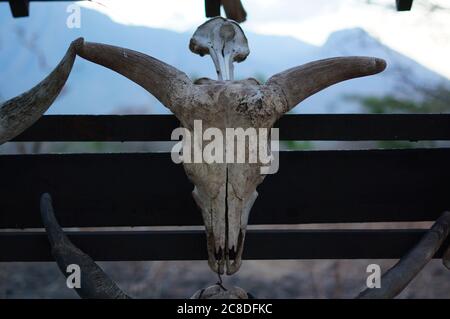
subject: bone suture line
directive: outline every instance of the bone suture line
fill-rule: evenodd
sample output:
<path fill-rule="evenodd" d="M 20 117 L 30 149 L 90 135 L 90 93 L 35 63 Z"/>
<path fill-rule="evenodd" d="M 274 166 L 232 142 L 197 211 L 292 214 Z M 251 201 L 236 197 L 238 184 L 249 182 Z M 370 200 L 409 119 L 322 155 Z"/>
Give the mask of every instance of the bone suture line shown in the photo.
<path fill-rule="evenodd" d="M 80 266 L 81 274 L 81 288 L 75 288 L 78 295 L 84 299 L 131 299 L 131 297 L 124 293 L 104 272 L 91 258 L 72 243 L 61 228 L 55 216 L 52 201 L 50 194 L 46 193 L 41 196 L 41 201 L 40 205 L 42 222 L 46 230 L 53 255 L 62 273 L 67 277 L 68 275 L 66 271 L 68 265 L 75 264 Z M 212 298 L 235 299 L 247 299 L 252 296 L 240 288 L 236 287 L 226 288 L 223 284 L 221 275 L 217 274 L 219 279 L 217 283 L 210 287 L 198 291 L 190 298 L 197 299 L 208 299 Z"/>
<path fill-rule="evenodd" d="M 217 106 L 218 101 L 206 98 L 213 96 L 217 90 L 229 89 L 232 96 L 241 96 L 243 87 L 248 91 L 253 90 L 254 95 L 240 97 L 246 99 L 244 105 L 255 103 L 252 99 L 256 95 L 260 100 L 258 106 L 259 113 L 252 113 L 250 118 L 267 127 L 307 97 L 331 85 L 350 79 L 379 73 L 385 69 L 386 63 L 380 59 L 368 57 L 356 57 L 334 58 L 317 61 L 287 70 L 271 77 L 264 86 L 254 81 L 245 80 L 232 82 L 234 86 L 229 87 L 227 83 L 233 78 L 233 62 L 239 62 L 245 59 L 249 52 L 245 36 L 238 25 L 222 18 L 213 18 L 198 28 L 191 41 L 190 48 L 195 53 L 202 55 L 209 53 L 218 71 L 218 77 L 226 80 L 219 87 L 211 80 L 204 81 L 200 88 L 192 83 L 186 74 L 163 62 L 139 52 L 103 44 L 85 42 L 80 38 L 71 44 L 63 60 L 47 78 L 29 91 L 0 105 L 0 143 L 11 140 L 36 121 L 48 108 L 60 92 L 71 70 L 75 57 L 75 53 L 88 60 L 106 67 L 119 73 L 143 87 L 157 98 L 164 105 L 173 111 L 182 123 L 190 124 L 192 111 L 199 105 L 207 110 Z M 64 275 L 68 263 L 78 263 L 83 269 L 83 287 L 76 291 L 84 298 L 129 298 L 104 273 L 91 258 L 73 245 L 58 225 L 54 216 L 50 195 L 43 195 L 41 202 L 42 219 L 47 231 L 55 258 Z M 412 251 L 400 260 L 398 264 L 383 276 L 383 288 L 364 291 L 360 294 L 359 298 L 388 298 L 397 295 L 432 257 L 442 243 L 448 233 L 449 213 L 445 213 Z M 262 180 L 253 180 L 251 171 L 242 176 L 251 182 L 247 186 L 253 193 L 246 193 L 246 202 L 241 203 L 245 209 L 250 209 L 252 205 L 248 200 L 255 197 L 256 187 Z M 196 194 L 196 200 L 201 208 L 209 208 L 211 203 L 201 203 L 208 200 L 208 194 Z M 198 181 L 205 182 L 201 191 L 208 189 L 210 174 L 196 176 Z M 243 227 L 239 230 L 245 237 L 246 219 L 238 225 L 227 225 L 227 227 Z M 450 247 L 443 256 L 444 265 L 449 266 Z M 212 232 L 213 237 L 208 239 L 208 246 L 214 245 L 214 237 L 225 235 Z M 240 261 L 243 242 L 237 248 L 238 253 L 235 261 Z M 240 269 L 237 264 L 236 269 L 227 269 L 228 275 Z M 212 287 L 210 291 L 213 295 L 217 287 Z M 244 112 L 255 112 L 251 107 Z M 229 247 L 227 242 L 222 249 Z M 230 253 L 224 249 L 223 254 Z M 233 105 L 234 101 L 226 101 Z M 239 179 L 241 174 L 235 174 Z M 240 294 L 238 289 L 234 294 Z"/>
<path fill-rule="evenodd" d="M 241 62 L 248 56 L 249 52 L 247 40 L 241 28 L 236 22 L 219 17 L 215 17 L 200 26 L 195 32 L 191 40 L 190 47 L 191 51 L 202 56 L 206 54 L 210 55 L 213 61 L 219 81 L 230 81 L 234 80 L 234 62 Z"/>
<path fill-rule="evenodd" d="M 42 220 L 47 232 L 53 255 L 57 263 L 63 274 L 67 276 L 66 269 L 69 264 L 78 264 L 83 272 L 81 287 L 75 289 L 81 298 L 121 299 L 131 298 L 121 291 L 117 286 L 90 257 L 76 247 L 72 243 L 67 237 L 59 225 L 54 215 L 52 201 L 50 195 L 46 193 L 41 196 L 41 214 Z M 397 296 L 433 257 L 449 234 L 450 228 L 450 212 L 445 212 L 435 223 L 423 237 L 418 244 L 393 267 L 388 272 L 383 275 L 381 280 L 382 284 L 381 288 L 375 289 L 367 289 L 360 293 L 359 298 L 371 299 L 390 298 Z M 229 291 L 223 286 L 221 275 L 218 274 L 219 281 L 216 285 L 225 292 Z M 201 298 L 205 290 L 203 289 L 198 297 Z"/>
<path fill-rule="evenodd" d="M 143 87 L 174 113 L 184 127 L 191 128 L 194 120 L 202 119 L 211 127 L 240 127 L 271 128 L 277 119 L 307 97 L 333 84 L 353 78 L 375 74 L 384 70 L 386 65 L 383 60 L 369 57 L 357 57 L 335 58 L 317 61 L 287 70 L 271 77 L 265 86 L 252 79 L 233 81 L 233 63 L 245 60 L 249 53 L 248 43 L 244 33 L 237 23 L 217 16 L 201 25 L 195 32 L 188 47 L 195 53 L 201 55 L 210 54 L 218 70 L 219 79 L 223 76 L 222 81 L 205 79 L 199 84 L 193 84 L 187 75 L 172 66 L 140 52 L 105 44 L 85 42 L 82 38 L 74 41 L 59 66 L 42 82 L 28 92 L 4 103 L 0 107 L 0 141 L 5 142 L 12 139 L 36 121 L 48 108 L 61 90 L 70 72 L 76 54 L 88 60 L 117 72 Z M 226 248 L 235 246 L 236 254 L 233 263 L 228 263 L 227 274 L 232 274 L 239 270 L 249 212 L 257 195 L 256 188 L 264 179 L 259 170 L 251 166 L 222 163 L 210 165 L 202 163 L 197 166 L 183 165 L 188 176 L 195 185 L 193 195 L 203 214 L 207 236 L 209 264 L 213 271 L 223 273 L 223 267 L 218 267 L 214 253 L 221 250 L 227 260 L 230 253 Z M 231 173 L 230 182 L 233 186 L 233 193 L 221 196 L 226 178 L 223 174 L 224 166 Z M 236 238 L 225 234 L 226 229 L 242 236 L 236 247 L 236 243 L 224 242 L 225 238 Z M 225 228 L 224 211 L 227 204 L 232 204 L 225 213 L 232 217 Z M 214 247 L 217 242 L 220 247 Z"/>

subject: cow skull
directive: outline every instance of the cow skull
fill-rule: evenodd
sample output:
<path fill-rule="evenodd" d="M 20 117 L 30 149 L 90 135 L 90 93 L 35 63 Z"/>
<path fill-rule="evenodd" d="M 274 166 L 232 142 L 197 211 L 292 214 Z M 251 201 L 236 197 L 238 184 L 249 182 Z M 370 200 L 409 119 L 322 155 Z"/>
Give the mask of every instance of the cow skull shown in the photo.
<path fill-rule="evenodd" d="M 227 128 L 263 128 L 270 129 L 279 118 L 309 96 L 333 84 L 350 79 L 375 74 L 384 70 L 386 65 L 383 60 L 370 57 L 344 57 L 325 59 L 289 69 L 273 76 L 264 85 L 253 79 L 233 80 L 233 62 L 243 61 L 249 53 L 246 37 L 236 22 L 218 17 L 210 20 L 198 28 L 190 42 L 190 50 L 201 55 L 209 54 L 213 60 L 219 80 L 203 79 L 192 82 L 186 74 L 167 64 L 145 54 L 119 47 L 96 43 L 90 43 L 80 39 L 73 42 L 62 61 L 49 76 L 31 90 L 0 105 L 0 143 L 5 142 L 15 137 L 36 121 L 48 108 L 60 92 L 69 74 L 76 55 L 115 71 L 138 84 L 155 96 L 160 102 L 172 111 L 186 129 L 193 131 L 195 120 L 202 120 L 203 129 L 218 128 L 224 132 Z M 256 188 L 264 179 L 260 169 L 264 163 L 183 163 L 186 173 L 195 186 L 193 195 L 202 212 L 207 234 L 209 265 L 216 273 L 234 274 L 240 267 L 246 228 L 250 210 L 257 196 Z"/>

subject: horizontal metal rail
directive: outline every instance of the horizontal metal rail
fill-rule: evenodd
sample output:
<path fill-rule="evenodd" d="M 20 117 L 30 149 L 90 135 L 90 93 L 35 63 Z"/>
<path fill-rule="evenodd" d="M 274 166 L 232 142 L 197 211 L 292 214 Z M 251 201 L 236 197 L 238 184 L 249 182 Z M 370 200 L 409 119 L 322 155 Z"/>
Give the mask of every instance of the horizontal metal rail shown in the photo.
<path fill-rule="evenodd" d="M 250 230 L 247 235 L 244 252 L 244 259 L 360 259 L 395 259 L 401 257 L 418 242 L 426 230 L 285 230 L 281 231 L 267 230 Z M 207 258 L 205 235 L 203 231 L 152 231 L 148 232 L 136 231 L 116 231 L 114 232 L 80 232 L 68 233 L 74 244 L 91 256 L 94 260 L 105 261 L 173 260 L 203 260 Z M 42 232 L 0 232 L 0 262 L 22 261 L 26 262 L 37 261 L 53 261 L 46 234 Z M 442 250 L 436 254 L 435 258 L 442 257 Z M 449 240 L 442 246 L 444 247 L 449 244 Z"/>
<path fill-rule="evenodd" d="M 450 140 L 450 114 L 309 114 L 304 115 L 287 115 L 281 118 L 275 126 L 280 128 L 280 140 L 315 140 L 352 141 L 375 140 L 404 140 L 409 141 L 432 140 Z M 170 141 L 172 130 L 179 126 L 179 121 L 172 115 L 54 115 L 44 117 L 13 141 Z"/>
<path fill-rule="evenodd" d="M 442 212 L 450 209 L 450 198 L 448 188 L 450 177 L 450 149 L 438 149 L 370 150 L 344 151 L 308 151 L 280 152 L 279 173 L 268 176 L 258 188 L 259 195 L 250 214 L 250 224 L 287 224 L 408 221 L 434 221 Z M 0 155 L 2 174 L 0 181 L 0 228 L 42 228 L 39 212 L 39 199 L 43 192 L 51 192 L 60 224 L 67 227 L 202 225 L 201 213 L 194 203 L 191 193 L 193 186 L 189 181 L 182 166 L 173 163 L 168 153 L 131 153 L 127 154 L 52 154 L 30 155 Z"/>

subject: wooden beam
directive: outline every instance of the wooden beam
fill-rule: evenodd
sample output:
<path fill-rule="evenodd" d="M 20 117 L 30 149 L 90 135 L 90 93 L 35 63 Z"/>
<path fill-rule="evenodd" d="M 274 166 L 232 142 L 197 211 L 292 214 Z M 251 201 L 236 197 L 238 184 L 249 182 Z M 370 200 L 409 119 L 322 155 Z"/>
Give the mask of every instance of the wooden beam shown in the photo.
<path fill-rule="evenodd" d="M 241 0 L 221 0 L 225 12 L 228 19 L 231 19 L 239 23 L 241 23 L 245 21 L 247 16 L 247 14 L 242 4 Z"/>
<path fill-rule="evenodd" d="M 9 3 L 12 14 L 14 18 L 22 17 L 26 17 L 29 16 L 29 1 L 27 0 L 9 0 Z"/>
<path fill-rule="evenodd" d="M 450 209 L 450 197 L 448 193 L 448 182 L 450 178 L 450 149 L 406 149 L 400 150 L 314 151 L 280 152 L 280 168 L 277 174 L 268 176 L 258 188 L 259 195 L 250 214 L 249 224 L 286 224 L 409 221 L 434 221 L 442 212 Z M 191 195 L 193 188 L 181 166 L 173 163 L 168 153 L 134 153 L 130 154 L 76 154 L 0 155 L 0 165 L 3 169 L 0 181 L 0 228 L 42 228 L 39 212 L 39 199 L 43 192 L 51 193 L 60 223 L 65 227 L 158 226 L 203 225 L 201 214 Z"/>
<path fill-rule="evenodd" d="M 280 230 L 249 230 L 247 234 L 243 258 L 249 260 L 292 259 L 396 259 L 401 257 L 420 240 L 427 230 Z M 200 260 L 207 259 L 206 239 L 204 231 L 114 231 L 112 232 L 67 232 L 73 243 L 95 260 L 100 261 Z M 0 262 L 10 262 L 53 261 L 46 234 L 42 232 L 0 232 Z M 439 259 L 444 252 L 441 248 L 434 257 Z M 448 238 L 442 247 L 450 243 Z"/>
<path fill-rule="evenodd" d="M 0 0 L 0 4 L 2 2 L 9 2 L 10 7 L 12 14 L 14 18 L 24 17 L 28 17 L 29 15 L 29 3 L 32 2 L 57 2 L 55 1 L 62 2 L 73 2 L 73 0 Z"/>
<path fill-rule="evenodd" d="M 412 7 L 413 1 L 414 0 L 396 0 L 396 5 L 397 11 L 410 11 Z"/>
<path fill-rule="evenodd" d="M 221 6 L 221 0 L 205 0 L 205 14 L 207 18 L 211 18 L 213 17 L 220 16 L 221 14 L 220 10 Z"/>
<path fill-rule="evenodd" d="M 111 142 L 116 141 L 169 141 L 172 131 L 180 125 L 179 121 L 172 115 L 82 115 L 56 115 L 52 116 L 44 116 L 39 121 L 18 137 L 13 141 L 107 141 Z"/>
<path fill-rule="evenodd" d="M 307 114 L 303 115 L 284 115 L 275 126 L 280 128 L 280 140 L 322 140 L 345 141 L 380 140 L 450 140 L 450 114 Z M 179 121 L 172 115 L 75 115 L 54 115 L 43 117 L 25 132 L 12 141 L 169 141 L 172 130 L 179 126 Z"/>

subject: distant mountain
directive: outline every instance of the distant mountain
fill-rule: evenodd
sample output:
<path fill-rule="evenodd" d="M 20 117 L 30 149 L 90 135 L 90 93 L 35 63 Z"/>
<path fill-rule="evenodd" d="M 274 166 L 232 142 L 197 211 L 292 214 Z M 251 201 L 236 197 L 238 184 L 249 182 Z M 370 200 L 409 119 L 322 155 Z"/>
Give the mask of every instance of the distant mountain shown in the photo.
<path fill-rule="evenodd" d="M 26 91 L 45 77 L 61 59 L 71 41 L 80 36 L 89 41 L 101 42 L 125 47 L 143 52 L 171 64 L 195 78 L 204 76 L 215 78 L 215 73 L 211 59 L 207 57 L 202 58 L 189 52 L 188 45 L 192 32 L 178 33 L 167 30 L 119 24 L 97 11 L 82 8 L 81 29 L 70 29 L 66 27 L 66 3 L 32 4 L 32 14 L 29 18 L 13 19 L 7 4 L 0 4 L 0 100 L 5 100 Z M 358 105 L 343 98 L 349 94 L 368 95 L 382 95 L 394 91 L 400 80 L 398 69 L 407 70 L 408 77 L 427 84 L 449 83 L 449 80 L 384 45 L 361 29 L 349 29 L 333 33 L 322 47 L 311 45 L 290 37 L 270 36 L 247 33 L 249 41 L 251 53 L 247 60 L 235 67 L 235 73 L 238 78 L 252 77 L 265 78 L 291 67 L 322 58 L 346 55 L 366 55 L 384 58 L 388 61 L 389 67 L 384 73 L 376 76 L 348 81 L 329 88 L 304 101 L 294 112 L 309 113 L 334 112 L 359 112 Z M 52 114 L 62 114 L 149 113 L 164 113 L 168 112 L 160 103 L 143 89 L 119 75 L 109 70 L 81 59 L 77 59 L 65 89 L 49 111 Z"/>

